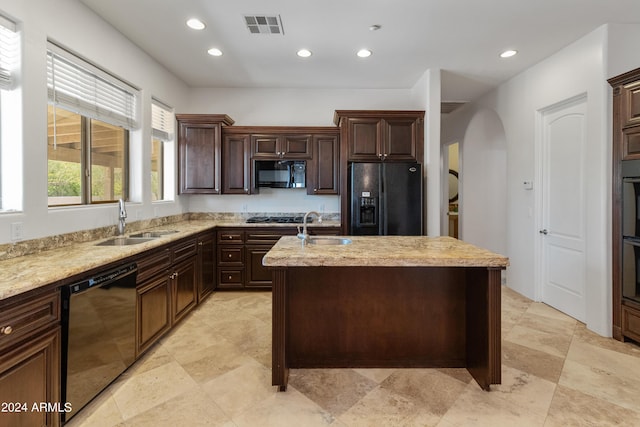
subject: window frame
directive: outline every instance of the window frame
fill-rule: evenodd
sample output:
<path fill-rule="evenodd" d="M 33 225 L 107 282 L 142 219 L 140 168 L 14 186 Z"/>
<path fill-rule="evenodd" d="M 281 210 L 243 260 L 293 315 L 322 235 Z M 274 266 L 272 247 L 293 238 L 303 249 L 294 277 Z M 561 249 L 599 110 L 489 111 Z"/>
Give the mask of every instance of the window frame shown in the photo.
<path fill-rule="evenodd" d="M 152 146 L 151 157 L 151 161 L 153 158 L 153 145 L 156 140 L 160 142 L 159 146 L 160 150 L 158 161 L 159 171 L 158 183 L 159 187 L 160 198 L 153 200 L 153 187 L 152 182 L 150 187 L 152 202 L 157 202 L 170 201 L 167 197 L 166 174 L 167 170 L 166 157 L 166 145 L 172 143 L 175 138 L 175 114 L 174 109 L 156 98 L 152 96 L 151 101 L 151 142 Z M 152 167 L 150 172 L 154 172 Z"/>
<path fill-rule="evenodd" d="M 93 200 L 92 191 L 92 154 L 95 147 L 92 129 L 94 119 L 107 125 L 120 128 L 123 132 L 122 198 L 129 200 L 130 170 L 131 153 L 130 146 L 131 132 L 138 127 L 140 91 L 127 82 L 56 43 L 48 39 L 47 46 L 47 75 L 48 105 L 53 109 L 54 141 L 57 137 L 55 111 L 61 109 L 79 115 L 81 119 L 80 131 L 81 183 L 80 202 L 67 204 L 48 204 L 49 208 L 65 206 L 89 206 L 104 203 L 113 203 L 115 200 Z"/>

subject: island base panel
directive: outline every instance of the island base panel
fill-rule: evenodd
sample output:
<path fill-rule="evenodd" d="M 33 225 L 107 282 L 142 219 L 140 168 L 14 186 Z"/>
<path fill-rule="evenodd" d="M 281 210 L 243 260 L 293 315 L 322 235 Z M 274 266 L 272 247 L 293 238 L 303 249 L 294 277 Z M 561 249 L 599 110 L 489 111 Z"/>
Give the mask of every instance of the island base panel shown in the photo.
<path fill-rule="evenodd" d="M 273 384 L 286 387 L 289 368 L 414 367 L 467 367 L 482 389 L 488 390 L 490 384 L 500 383 L 500 305 L 500 269 L 443 267 L 295 267 L 274 270 L 274 307 Z"/>
<path fill-rule="evenodd" d="M 463 277 L 465 271 L 443 268 L 429 269 L 427 275 L 423 269 L 387 268 L 380 269 L 362 268 L 300 268 L 289 270 L 287 295 L 288 331 L 288 367 L 411 367 L 465 366 L 465 291 Z"/>

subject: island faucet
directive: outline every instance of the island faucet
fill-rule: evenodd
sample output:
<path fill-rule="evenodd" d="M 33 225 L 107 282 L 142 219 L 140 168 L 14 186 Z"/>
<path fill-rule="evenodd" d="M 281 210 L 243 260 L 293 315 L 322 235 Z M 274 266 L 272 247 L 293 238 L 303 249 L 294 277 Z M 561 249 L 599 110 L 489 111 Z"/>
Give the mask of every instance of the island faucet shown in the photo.
<path fill-rule="evenodd" d="M 308 231 L 307 228 L 307 219 L 310 214 L 314 214 L 318 218 L 318 222 L 322 222 L 322 217 L 318 212 L 314 211 L 309 211 L 304 215 L 303 222 L 303 228 L 301 232 L 299 225 L 298 228 L 298 232 L 297 237 L 302 240 L 303 245 L 308 241 L 309 237 Z"/>
<path fill-rule="evenodd" d="M 119 213 L 118 234 L 120 235 L 124 235 L 125 231 L 126 223 L 127 212 L 126 214 L 125 202 L 123 198 L 119 199 Z"/>

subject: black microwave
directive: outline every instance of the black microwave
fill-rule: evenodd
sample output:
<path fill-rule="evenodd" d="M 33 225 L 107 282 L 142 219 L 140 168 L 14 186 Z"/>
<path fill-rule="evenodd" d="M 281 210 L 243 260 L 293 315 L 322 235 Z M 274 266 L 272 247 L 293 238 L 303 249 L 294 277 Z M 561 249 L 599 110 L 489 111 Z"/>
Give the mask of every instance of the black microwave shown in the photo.
<path fill-rule="evenodd" d="M 255 160 L 254 168 L 255 176 L 255 187 L 284 188 L 306 188 L 306 161 L 280 160 Z"/>

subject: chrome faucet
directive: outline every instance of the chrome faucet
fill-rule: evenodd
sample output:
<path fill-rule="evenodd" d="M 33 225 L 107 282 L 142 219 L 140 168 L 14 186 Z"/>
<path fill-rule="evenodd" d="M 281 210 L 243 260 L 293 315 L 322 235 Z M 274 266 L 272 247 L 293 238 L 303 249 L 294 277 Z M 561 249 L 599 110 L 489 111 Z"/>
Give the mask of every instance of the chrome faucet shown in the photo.
<path fill-rule="evenodd" d="M 124 199 L 119 199 L 119 213 L 118 234 L 123 236 L 125 232 L 126 222 L 127 213 L 126 212 L 125 203 Z"/>
<path fill-rule="evenodd" d="M 318 222 L 322 222 L 322 218 L 320 214 L 318 212 L 314 211 L 309 211 L 304 215 L 303 222 L 303 228 L 301 232 L 299 225 L 298 228 L 298 232 L 297 237 L 302 240 L 303 245 L 309 240 L 309 236 L 307 228 L 307 219 L 310 214 L 314 214 L 318 218 Z"/>

